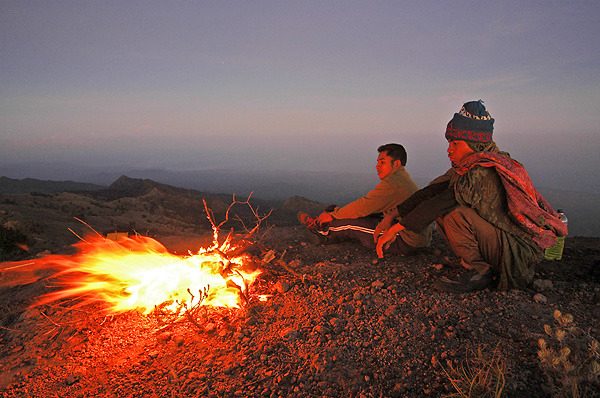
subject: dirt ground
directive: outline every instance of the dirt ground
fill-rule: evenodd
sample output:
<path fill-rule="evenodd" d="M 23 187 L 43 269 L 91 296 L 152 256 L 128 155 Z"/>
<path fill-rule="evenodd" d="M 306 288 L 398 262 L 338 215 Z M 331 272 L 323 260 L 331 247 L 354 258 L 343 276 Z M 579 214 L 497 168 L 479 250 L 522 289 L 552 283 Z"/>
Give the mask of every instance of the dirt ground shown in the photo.
<path fill-rule="evenodd" d="M 377 263 L 374 253 L 351 243 L 317 246 L 307 242 L 302 226 L 273 228 L 262 237 L 261 244 L 276 253 L 286 267 L 275 261 L 263 264 L 263 273 L 251 289 L 251 295 L 271 294 L 265 303 L 254 299 L 241 309 L 209 309 L 198 320 L 198 327 L 189 321 L 167 322 L 161 317 L 133 312 L 109 316 L 103 315 L 99 304 L 74 308 L 71 300 L 30 308 L 35 299 L 50 289 L 47 278 L 53 270 L 36 270 L 29 283 L 0 287 L 0 394 L 4 397 L 436 397 L 458 392 L 447 374 L 473 363 L 480 348 L 486 364 L 494 363 L 494 352 L 505 362 L 503 397 L 548 397 L 557 392 L 561 384 L 551 385 L 538 360 L 538 339 L 545 336 L 544 325 L 554 325 L 554 311 L 572 314 L 577 328 L 598 339 L 600 327 L 600 238 L 567 238 L 563 261 L 542 261 L 532 286 L 526 290 L 489 291 L 458 295 L 436 292 L 431 285 L 441 276 L 455 277 L 463 273 L 438 235 L 434 248 L 415 256 L 391 256 Z M 600 396 L 594 389 L 598 384 L 581 383 L 582 396 Z M 9 270 L 0 273 L 0 281 L 10 280 Z M 169 237 L 170 244 L 177 245 L 177 237 Z"/>

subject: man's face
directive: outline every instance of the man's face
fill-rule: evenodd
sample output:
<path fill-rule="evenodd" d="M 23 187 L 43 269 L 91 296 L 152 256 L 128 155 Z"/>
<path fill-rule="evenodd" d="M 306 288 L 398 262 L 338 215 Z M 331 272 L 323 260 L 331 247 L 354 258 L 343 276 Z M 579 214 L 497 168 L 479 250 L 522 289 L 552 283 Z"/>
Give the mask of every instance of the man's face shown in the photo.
<path fill-rule="evenodd" d="M 376 167 L 379 178 L 382 180 L 394 170 L 402 164 L 398 159 L 394 161 L 391 157 L 387 155 L 387 150 L 379 153 L 377 161 L 377 165 Z"/>
<path fill-rule="evenodd" d="M 454 141 L 449 141 L 449 146 L 447 152 L 452 165 L 456 165 L 460 163 L 463 159 L 470 155 L 474 153 L 474 152 L 468 145 L 465 141 L 459 140 Z"/>

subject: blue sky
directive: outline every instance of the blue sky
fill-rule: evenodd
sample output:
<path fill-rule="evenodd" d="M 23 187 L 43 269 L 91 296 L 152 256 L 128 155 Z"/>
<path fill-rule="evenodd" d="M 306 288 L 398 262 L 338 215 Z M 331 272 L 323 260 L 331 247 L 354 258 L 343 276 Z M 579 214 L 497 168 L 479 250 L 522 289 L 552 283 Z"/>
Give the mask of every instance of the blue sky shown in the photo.
<path fill-rule="evenodd" d="M 61 162 L 155 168 L 188 169 L 223 168 L 348 171 L 375 174 L 376 147 L 387 142 L 404 143 L 409 153 L 408 171 L 415 176 L 434 178 L 449 167 L 443 134 L 447 122 L 465 101 L 482 98 L 496 122 L 494 140 L 528 168 L 535 183 L 573 189 L 598 191 L 600 138 L 600 2 L 596 1 L 265 1 L 3 1 L 0 5 L 0 153 L 2 163 Z"/>

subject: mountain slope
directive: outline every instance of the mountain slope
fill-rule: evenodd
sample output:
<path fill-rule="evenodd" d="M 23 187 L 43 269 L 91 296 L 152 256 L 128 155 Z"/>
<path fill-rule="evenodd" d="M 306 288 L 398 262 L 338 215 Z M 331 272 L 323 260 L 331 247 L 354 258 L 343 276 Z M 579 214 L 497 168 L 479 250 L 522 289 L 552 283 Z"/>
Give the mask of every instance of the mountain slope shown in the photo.
<path fill-rule="evenodd" d="M 98 190 L 105 187 L 90 183 L 84 183 L 69 181 L 51 181 L 28 178 L 21 180 L 13 179 L 6 177 L 0 177 L 0 194 L 28 194 L 33 192 L 36 193 L 48 194 L 57 192 L 72 191 L 87 191 Z"/>

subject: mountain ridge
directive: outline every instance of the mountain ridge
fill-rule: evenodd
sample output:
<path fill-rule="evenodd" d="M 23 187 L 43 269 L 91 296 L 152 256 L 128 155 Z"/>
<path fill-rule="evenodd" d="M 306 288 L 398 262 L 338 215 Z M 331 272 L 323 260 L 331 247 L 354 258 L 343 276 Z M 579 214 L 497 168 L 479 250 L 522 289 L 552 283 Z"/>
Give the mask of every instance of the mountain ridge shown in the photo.
<path fill-rule="evenodd" d="M 362 196 L 376 185 L 377 179 L 370 176 L 350 173 L 342 174 L 323 172 L 270 172 L 265 176 L 249 170 L 242 171 L 212 170 L 185 172 L 176 172 L 153 169 L 119 175 L 109 186 L 83 182 L 40 180 L 28 178 L 21 180 L 0 177 L 0 193 L 28 194 L 32 193 L 49 194 L 59 192 L 89 192 L 106 199 L 122 197 L 118 190 L 130 191 L 130 197 L 151 187 L 160 187 L 175 194 L 187 195 L 191 192 L 195 194 L 216 195 L 225 203 L 235 195 L 240 200 L 251 195 L 255 201 L 259 201 L 262 207 L 276 208 L 291 198 L 300 197 L 316 203 L 344 205 Z M 600 226 L 597 222 L 600 218 L 600 195 L 584 192 L 538 187 L 539 191 L 555 209 L 564 209 L 569 219 L 570 236 L 600 237 Z M 416 179 L 419 185 L 423 187 L 427 183 Z M 153 173 L 159 178 L 153 179 Z"/>

